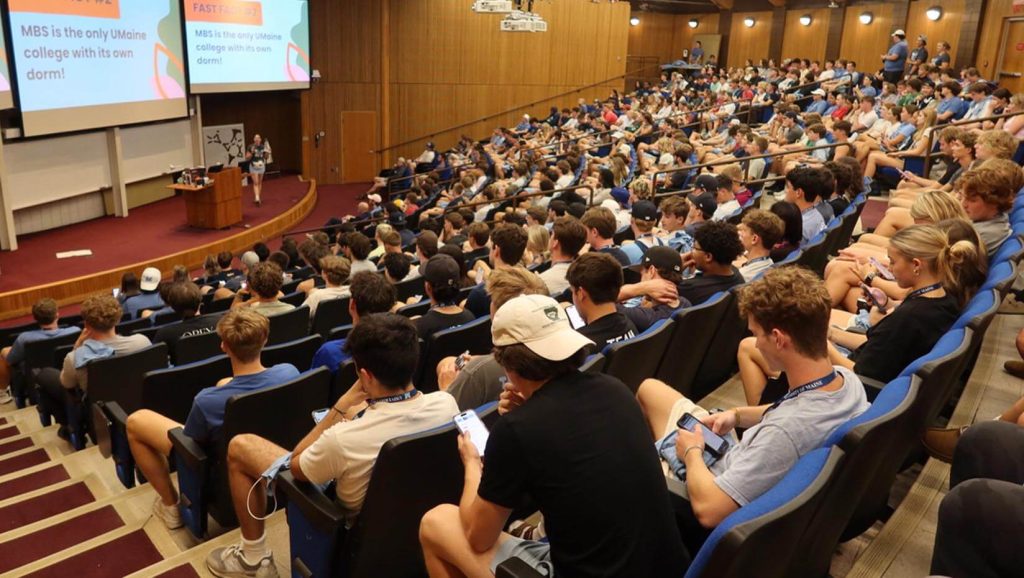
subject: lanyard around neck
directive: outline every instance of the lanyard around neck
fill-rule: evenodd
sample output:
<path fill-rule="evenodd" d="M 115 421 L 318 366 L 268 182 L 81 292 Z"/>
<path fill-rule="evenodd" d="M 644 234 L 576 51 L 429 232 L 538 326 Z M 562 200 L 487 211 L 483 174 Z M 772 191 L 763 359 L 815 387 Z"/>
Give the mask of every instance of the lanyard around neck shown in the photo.
<path fill-rule="evenodd" d="M 940 288 L 942 287 L 942 283 L 935 283 L 930 285 L 923 287 L 913 291 L 907 295 L 906 300 L 912 299 Z"/>
<path fill-rule="evenodd" d="M 836 371 L 832 370 L 829 374 L 798 387 L 789 391 L 781 398 L 775 401 L 765 412 L 766 414 L 776 408 L 784 402 L 794 398 L 807 391 L 815 390 L 828 385 L 835 380 L 838 375 Z"/>

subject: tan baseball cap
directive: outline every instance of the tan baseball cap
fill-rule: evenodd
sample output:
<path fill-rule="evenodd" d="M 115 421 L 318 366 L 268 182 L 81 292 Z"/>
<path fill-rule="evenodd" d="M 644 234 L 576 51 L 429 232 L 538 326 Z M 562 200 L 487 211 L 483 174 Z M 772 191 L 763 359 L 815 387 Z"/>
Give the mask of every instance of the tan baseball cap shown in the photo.
<path fill-rule="evenodd" d="M 527 346 L 532 352 L 547 360 L 556 361 L 565 360 L 587 345 L 593 345 L 593 342 L 571 328 L 566 314 L 556 301 L 550 297 L 541 295 L 523 295 L 506 302 L 495 314 L 492 321 L 492 341 L 494 346 L 499 347 L 520 344 Z"/>

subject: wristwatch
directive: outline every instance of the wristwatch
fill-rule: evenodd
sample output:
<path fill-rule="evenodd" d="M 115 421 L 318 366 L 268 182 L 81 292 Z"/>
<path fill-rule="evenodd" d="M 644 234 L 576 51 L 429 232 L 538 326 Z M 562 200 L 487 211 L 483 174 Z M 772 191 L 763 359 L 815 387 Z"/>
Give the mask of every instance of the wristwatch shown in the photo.
<path fill-rule="evenodd" d="M 873 281 L 876 277 L 876 273 L 872 272 L 865 276 L 863 281 L 866 285 L 871 286 Z"/>

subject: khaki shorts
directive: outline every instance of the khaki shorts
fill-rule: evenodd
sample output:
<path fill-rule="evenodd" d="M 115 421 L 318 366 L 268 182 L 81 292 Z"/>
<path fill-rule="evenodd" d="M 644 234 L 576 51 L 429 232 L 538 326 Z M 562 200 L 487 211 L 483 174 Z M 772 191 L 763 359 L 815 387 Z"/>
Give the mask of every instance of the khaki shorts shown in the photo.
<path fill-rule="evenodd" d="M 683 397 L 674 403 L 670 412 L 669 417 L 662 435 L 662 437 L 666 436 L 677 429 L 676 422 L 686 413 L 690 413 L 700 420 L 710 413 L 694 403 L 686 397 Z"/>

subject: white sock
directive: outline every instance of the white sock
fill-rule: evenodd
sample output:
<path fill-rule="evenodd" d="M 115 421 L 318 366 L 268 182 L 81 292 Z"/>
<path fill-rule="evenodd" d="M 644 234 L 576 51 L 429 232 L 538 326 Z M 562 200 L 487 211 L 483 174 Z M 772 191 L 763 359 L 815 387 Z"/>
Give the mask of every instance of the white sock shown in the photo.
<path fill-rule="evenodd" d="M 266 546 L 265 541 L 266 536 L 264 532 L 257 540 L 248 540 L 243 537 L 241 539 L 243 557 L 247 563 L 254 565 L 258 563 L 261 559 L 270 553 Z"/>

